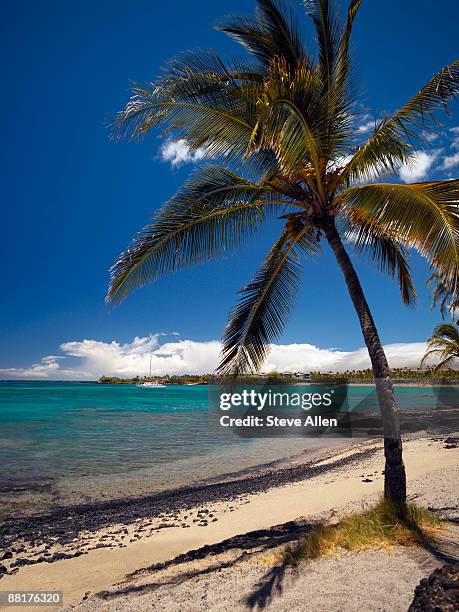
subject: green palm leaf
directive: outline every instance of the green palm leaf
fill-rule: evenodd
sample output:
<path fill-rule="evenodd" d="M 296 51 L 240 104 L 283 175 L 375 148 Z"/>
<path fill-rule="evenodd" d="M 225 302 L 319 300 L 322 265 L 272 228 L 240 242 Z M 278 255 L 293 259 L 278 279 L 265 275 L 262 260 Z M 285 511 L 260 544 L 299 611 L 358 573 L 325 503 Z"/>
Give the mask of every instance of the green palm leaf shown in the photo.
<path fill-rule="evenodd" d="M 274 57 L 284 57 L 290 66 L 294 66 L 298 59 L 306 59 L 305 50 L 302 44 L 300 32 L 297 28 L 292 14 L 282 2 L 273 0 L 256 0 L 257 12 L 255 18 L 234 16 L 225 18 L 216 28 L 223 31 L 246 48 L 263 66 L 268 66 Z"/>
<path fill-rule="evenodd" d="M 199 100 L 163 98 L 161 91 L 153 86 L 134 89 L 134 95 L 123 110 L 117 115 L 113 128 L 114 138 L 141 138 L 153 127 L 160 127 L 167 123 L 167 133 L 174 132 L 185 136 L 188 145 L 193 149 L 206 148 L 210 156 L 230 158 L 244 154 L 254 126 L 247 122 L 247 109 L 243 101 L 226 96 L 224 106 L 221 100 L 211 100 L 206 104 Z"/>
<path fill-rule="evenodd" d="M 376 184 L 353 187 L 342 192 L 338 199 L 338 206 L 349 207 L 349 215 L 360 212 L 364 215 L 371 215 L 382 234 L 396 235 L 399 242 L 405 246 L 416 250 L 440 273 L 451 289 L 456 286 L 459 270 L 459 180 L 408 184 Z"/>
<path fill-rule="evenodd" d="M 459 279 L 458 279 L 451 290 L 451 285 L 444 281 L 438 273 L 433 273 L 426 282 L 426 286 L 432 288 L 432 308 L 439 306 L 443 318 L 448 310 L 450 312 L 454 315 L 455 312 L 459 310 Z"/>
<path fill-rule="evenodd" d="M 285 231 L 272 248 L 262 266 L 249 285 L 242 289 L 240 300 L 231 313 L 224 335 L 223 342 L 222 357 L 218 370 L 221 374 L 236 376 L 240 374 L 258 370 L 269 350 L 269 343 L 275 340 L 282 331 L 291 308 L 300 280 L 299 251 L 311 254 L 317 253 L 318 245 L 313 236 L 303 231 L 295 235 Z"/>
<path fill-rule="evenodd" d="M 369 139 L 356 152 L 348 163 L 341 177 L 353 180 L 370 180 L 384 173 L 395 173 L 400 165 L 409 160 L 412 149 L 410 143 L 416 136 L 416 129 L 421 128 L 427 129 L 436 124 L 434 113 L 441 109 L 446 109 L 448 101 L 456 97 L 459 92 L 459 59 L 439 71 L 426 85 L 391 117 L 383 119 Z"/>
<path fill-rule="evenodd" d="M 216 258 L 237 247 L 265 221 L 274 210 L 283 210 L 286 203 L 268 187 L 252 183 L 234 173 L 217 166 L 207 166 L 197 171 L 169 203 L 160 209 L 154 222 L 143 229 L 134 240 L 132 245 L 123 253 L 111 269 L 111 275 L 107 301 L 115 303 L 122 301 L 131 290 L 153 281 L 163 275 L 205 260 Z"/>
<path fill-rule="evenodd" d="M 336 64 L 336 85 L 340 92 L 343 93 L 345 88 L 349 73 L 350 67 L 349 47 L 352 30 L 357 13 L 361 3 L 361 0 L 352 0 L 348 8 L 348 13 L 346 22 L 341 34 Z"/>
<path fill-rule="evenodd" d="M 320 83 L 317 79 L 317 75 L 305 65 L 300 64 L 291 73 L 283 59 L 276 59 L 272 63 L 269 73 L 269 77 L 258 105 L 258 119 L 253 131 L 248 152 L 262 148 L 273 150 L 275 154 L 281 170 L 285 175 L 290 174 L 297 175 L 305 167 L 313 165 L 319 171 L 319 156 L 318 143 L 313 132 L 321 100 Z"/>
<path fill-rule="evenodd" d="M 304 4 L 308 13 L 311 18 L 314 25 L 317 37 L 318 51 L 319 71 L 321 75 L 321 79 L 326 91 L 330 91 L 333 87 L 335 71 L 339 56 L 340 38 L 341 30 L 339 25 L 333 14 L 329 0 L 305 0 Z"/>
<path fill-rule="evenodd" d="M 414 306 L 417 298 L 412 279 L 410 266 L 408 262 L 409 253 L 399 240 L 395 232 L 383 231 L 372 215 L 358 208 L 351 207 L 344 211 L 346 216 L 344 224 L 345 237 L 351 242 L 358 253 L 368 256 L 377 266 L 383 272 L 387 273 L 393 278 L 397 276 L 402 301 L 409 306 Z"/>

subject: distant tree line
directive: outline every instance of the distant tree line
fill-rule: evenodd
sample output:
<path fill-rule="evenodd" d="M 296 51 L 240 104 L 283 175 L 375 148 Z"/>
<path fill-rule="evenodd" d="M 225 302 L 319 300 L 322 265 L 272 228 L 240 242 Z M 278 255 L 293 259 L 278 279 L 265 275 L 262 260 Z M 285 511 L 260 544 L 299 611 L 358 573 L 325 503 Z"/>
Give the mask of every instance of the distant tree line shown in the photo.
<path fill-rule="evenodd" d="M 221 379 L 213 374 L 208 373 L 199 375 L 195 374 L 171 375 L 144 377 L 123 378 L 114 376 L 101 376 L 99 382 L 103 384 L 140 384 L 144 382 L 158 382 L 164 384 L 207 384 L 216 383 Z M 448 369 L 437 372 L 433 369 L 425 369 L 393 368 L 391 372 L 393 380 L 399 382 L 439 382 L 444 381 L 448 382 L 459 381 L 459 371 Z M 326 373 L 316 372 L 311 372 L 306 379 L 312 382 L 326 382 L 332 380 L 346 380 L 350 382 L 373 382 L 375 373 L 370 369 L 363 370 L 349 370 L 341 372 L 330 372 Z M 275 372 L 271 372 L 263 376 L 264 381 L 273 384 L 285 384 L 293 381 L 299 382 L 298 375 Z M 259 375 L 245 375 L 244 381 L 259 380 Z"/>
<path fill-rule="evenodd" d="M 393 368 L 391 372 L 392 381 L 401 382 L 441 382 L 442 380 L 449 381 L 459 381 L 459 371 L 451 369 L 442 370 L 437 372 L 433 369 L 425 369 Z M 349 370 L 337 373 L 331 373 L 311 372 L 310 379 L 313 382 L 323 382 L 332 379 L 347 380 L 350 382 L 369 382 L 374 380 L 374 374 L 371 368 L 362 370 Z"/>

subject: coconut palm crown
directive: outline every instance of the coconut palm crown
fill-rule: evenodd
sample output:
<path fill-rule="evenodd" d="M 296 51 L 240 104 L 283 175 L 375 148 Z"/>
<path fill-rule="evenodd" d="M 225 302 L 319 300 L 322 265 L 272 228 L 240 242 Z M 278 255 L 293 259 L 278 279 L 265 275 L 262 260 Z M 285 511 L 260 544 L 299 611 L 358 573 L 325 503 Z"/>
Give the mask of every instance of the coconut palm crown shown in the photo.
<path fill-rule="evenodd" d="M 358 316 L 375 375 L 385 432 L 386 494 L 403 503 L 405 480 L 395 401 L 388 364 L 362 288 L 345 246 L 346 242 L 398 281 L 404 304 L 414 304 L 416 297 L 408 261 L 410 249 L 422 254 L 449 292 L 454 292 L 459 270 L 459 180 L 398 184 L 389 180 L 403 165 L 412 162 L 418 134 L 436 125 L 436 116 L 459 91 L 459 60 L 442 69 L 393 115 L 381 117 L 364 143 L 358 137 L 359 92 L 351 73 L 350 38 L 361 0 L 351 0 L 345 20 L 338 19 L 329 0 L 311 0 L 303 3 L 315 31 L 316 52 L 310 53 L 311 41 L 305 45 L 291 7 L 277 0 L 257 0 L 255 17 L 227 17 L 216 27 L 244 46 L 245 57 L 227 62 L 211 49 L 186 52 L 170 61 L 164 75 L 153 83 L 136 87 L 130 100 L 113 122 L 114 138 L 143 138 L 152 128 L 161 127 L 165 136 L 184 139 L 190 149 L 204 151 L 211 162 L 198 168 L 180 190 L 159 211 L 112 267 L 107 301 L 118 304 L 131 290 L 184 267 L 225 255 L 251 238 L 268 219 L 279 224 L 279 237 L 250 283 L 243 288 L 224 332 L 220 374 L 239 374 L 259 370 L 272 342 L 282 333 L 298 287 L 302 263 L 319 253 L 323 239 L 329 244 L 343 273 Z"/>
<path fill-rule="evenodd" d="M 443 368 L 452 367 L 457 359 L 459 359 L 459 330 L 457 326 L 451 323 L 441 323 L 434 328 L 432 336 L 427 340 L 428 348 L 420 364 L 424 365 L 432 358 L 437 358 L 439 361 L 434 368 L 432 372 L 437 373 Z"/>

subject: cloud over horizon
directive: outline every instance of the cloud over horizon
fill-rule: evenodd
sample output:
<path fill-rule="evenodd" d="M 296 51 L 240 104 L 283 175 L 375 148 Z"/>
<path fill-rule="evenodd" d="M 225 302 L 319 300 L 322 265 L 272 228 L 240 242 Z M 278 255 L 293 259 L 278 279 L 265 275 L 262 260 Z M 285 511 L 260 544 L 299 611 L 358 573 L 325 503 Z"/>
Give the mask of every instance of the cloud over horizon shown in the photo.
<path fill-rule="evenodd" d="M 66 342 L 59 347 L 63 355 L 49 355 L 44 357 L 37 363 L 27 367 L 17 368 L 0 368 L 0 377 L 6 379 L 61 380 L 95 380 L 104 375 L 131 378 L 129 377 L 148 375 L 151 360 L 152 375 L 208 373 L 213 371 L 219 362 L 220 342 L 215 340 L 202 342 L 185 339 L 175 339 L 161 342 L 165 334 L 156 333 L 142 338 L 136 337 L 129 343 L 121 344 L 115 341 L 105 342 L 89 339 Z M 306 343 L 292 343 L 281 345 L 273 345 L 263 368 L 263 372 L 276 371 L 339 371 L 368 368 L 371 364 L 365 347 L 352 351 L 343 351 L 337 348 L 322 348 Z M 426 348 L 424 341 L 423 342 L 397 343 L 385 345 L 386 353 L 391 367 L 418 367 Z M 78 362 L 71 366 L 65 365 L 68 358 Z"/>

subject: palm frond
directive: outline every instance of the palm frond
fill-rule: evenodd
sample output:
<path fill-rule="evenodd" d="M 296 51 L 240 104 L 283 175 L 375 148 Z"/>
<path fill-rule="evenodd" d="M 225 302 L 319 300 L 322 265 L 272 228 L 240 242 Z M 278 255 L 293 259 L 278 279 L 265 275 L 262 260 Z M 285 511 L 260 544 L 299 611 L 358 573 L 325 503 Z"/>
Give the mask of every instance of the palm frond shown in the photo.
<path fill-rule="evenodd" d="M 292 10 L 287 4 L 277 0 L 257 0 L 257 10 L 255 18 L 232 16 L 224 18 L 216 28 L 223 31 L 243 46 L 266 68 L 274 57 L 284 58 L 290 66 L 294 66 L 299 59 L 306 59 L 306 53 L 301 41 L 301 36 L 296 24 Z"/>
<path fill-rule="evenodd" d="M 453 287 L 442 279 L 438 273 L 433 273 L 428 279 L 426 283 L 426 287 L 431 288 L 432 294 L 432 308 L 435 308 L 438 304 L 442 317 L 445 317 L 446 313 L 449 312 L 454 316 L 459 309 L 459 279 L 457 279 Z"/>
<path fill-rule="evenodd" d="M 440 323 L 435 327 L 433 331 L 433 335 L 429 338 L 428 342 L 433 342 L 438 340 L 442 340 L 451 342 L 456 343 L 459 349 L 459 330 L 455 325 L 447 323 Z"/>
<path fill-rule="evenodd" d="M 137 235 L 132 244 L 120 257 L 111 269 L 110 283 L 107 298 L 107 302 L 120 303 L 130 291 L 153 281 L 163 275 L 205 260 L 217 258 L 240 245 L 246 238 L 253 234 L 274 210 L 284 210 L 287 203 L 265 186 L 255 184 L 230 171 L 217 166 L 207 166 L 196 171 L 183 187 L 158 213 L 154 222 L 146 227 Z"/>
<path fill-rule="evenodd" d="M 434 328 L 432 335 L 428 340 L 428 348 L 420 364 L 423 365 L 433 357 L 437 358 L 441 361 L 434 367 L 434 372 L 437 372 L 446 365 L 450 366 L 459 356 L 459 330 L 455 325 L 448 323 L 441 323 Z"/>
<path fill-rule="evenodd" d="M 432 358 L 436 358 L 440 360 L 433 368 L 432 371 L 435 374 L 439 372 L 443 368 L 446 366 L 450 367 L 454 362 L 458 355 L 452 354 L 448 351 L 446 353 L 440 349 L 433 349 L 426 352 L 421 361 L 420 364 L 421 367 L 425 366 Z"/>
<path fill-rule="evenodd" d="M 307 166 L 314 166 L 316 173 L 320 174 L 318 142 L 313 131 L 317 125 L 313 123 L 317 118 L 317 110 L 320 105 L 320 93 L 317 89 L 317 76 L 305 65 L 298 66 L 290 77 L 288 68 L 283 58 L 272 62 L 263 97 L 259 100 L 257 122 L 254 128 L 248 149 L 248 153 L 261 148 L 271 149 L 275 154 L 280 168 L 285 175 L 292 174 L 296 175 Z"/>
<path fill-rule="evenodd" d="M 171 60 L 171 65 L 164 78 L 158 82 L 134 87 L 132 96 L 122 111 L 117 114 L 111 126 L 113 139 L 142 139 L 152 128 L 161 128 L 163 135 L 185 140 L 191 150 L 205 150 L 208 157 L 220 158 L 227 164 L 262 174 L 275 169 L 277 162 L 272 150 L 259 149 L 248 156 L 247 149 L 258 115 L 257 104 L 263 88 L 257 68 L 241 60 L 225 65 L 217 55 L 207 51 L 195 51 Z"/>
<path fill-rule="evenodd" d="M 410 142 L 416 138 L 418 129 L 428 129 L 436 125 L 435 113 L 440 109 L 447 110 L 447 105 L 450 100 L 456 97 L 459 92 L 459 59 L 442 69 L 414 96 L 391 117 L 386 117 L 381 121 L 372 135 L 355 153 L 343 172 L 342 177 L 351 180 L 370 180 L 385 173 L 395 173 L 401 164 L 409 160 L 412 149 Z"/>
<path fill-rule="evenodd" d="M 441 361 L 434 367 L 433 372 L 435 374 L 439 373 L 439 371 L 446 367 L 451 367 L 457 357 L 456 355 L 449 355 L 441 359 Z"/>
<path fill-rule="evenodd" d="M 361 213 L 373 217 L 378 227 L 378 231 L 396 237 L 397 241 L 406 247 L 415 249 L 431 264 L 433 269 L 440 274 L 451 290 L 456 286 L 459 270 L 459 180 L 406 184 L 375 184 L 352 187 L 342 192 L 338 199 L 338 205 L 347 208 L 349 215 Z"/>
<path fill-rule="evenodd" d="M 117 116 L 113 125 L 113 137 L 139 139 L 146 135 L 151 128 L 167 125 L 167 133 L 173 132 L 186 139 L 188 145 L 193 149 L 206 148 L 211 156 L 220 157 L 242 156 L 244 154 L 253 129 L 253 124 L 248 123 L 248 110 L 244 100 L 222 96 L 211 99 L 206 103 L 198 100 L 163 97 L 161 90 L 151 83 L 151 86 L 137 87 L 133 90 L 134 94 L 123 110 Z"/>
<path fill-rule="evenodd" d="M 416 293 L 411 274 L 411 269 L 408 262 L 409 254 L 407 250 L 398 239 L 395 232 L 383 231 L 378 224 L 373 216 L 360 208 L 351 207 L 344 211 L 345 215 L 344 224 L 345 238 L 350 241 L 358 253 L 366 256 L 377 265 L 380 270 L 394 278 L 396 274 L 403 303 L 409 306 L 414 306 L 416 299 Z"/>
<path fill-rule="evenodd" d="M 223 339 L 222 357 L 218 370 L 220 374 L 236 376 L 258 370 L 269 350 L 271 342 L 275 340 L 283 330 L 297 290 L 300 279 L 299 251 L 311 254 L 318 252 L 318 244 L 312 235 L 303 231 L 295 235 L 285 231 L 272 248 L 262 266 L 249 285 L 241 290 L 241 297 L 230 316 Z"/>
<path fill-rule="evenodd" d="M 208 88 L 219 88 L 229 83 L 236 84 L 249 83 L 254 85 L 262 83 L 265 76 L 264 69 L 259 63 L 240 58 L 235 59 L 229 62 L 223 60 L 214 49 L 195 49 L 182 52 L 168 61 L 164 76 L 159 80 L 159 85 L 163 90 L 167 90 L 171 96 L 174 92 L 174 86 L 178 83 L 189 83 L 194 85 L 195 89 L 191 95 L 206 95 Z"/>
<path fill-rule="evenodd" d="M 338 54 L 336 65 L 336 83 L 341 92 L 344 90 L 349 73 L 350 67 L 349 47 L 352 30 L 357 13 L 361 3 L 361 0 L 351 0 L 348 9 L 347 19 L 341 34 L 339 43 Z"/>
<path fill-rule="evenodd" d="M 319 70 L 325 91 L 330 91 L 333 86 L 336 68 L 339 57 L 340 39 L 340 25 L 334 17 L 330 0 L 305 0 L 304 4 L 307 12 L 311 18 L 316 31 L 318 47 L 318 56 Z"/>

